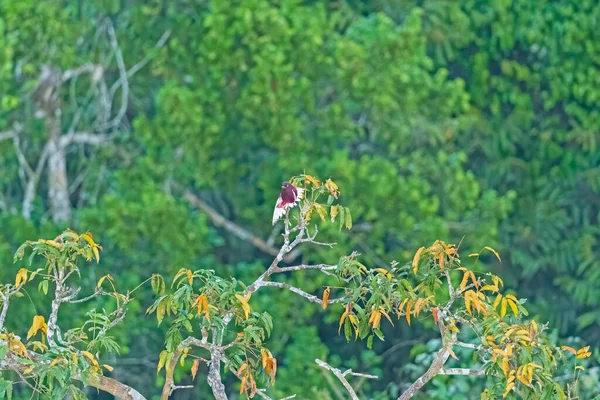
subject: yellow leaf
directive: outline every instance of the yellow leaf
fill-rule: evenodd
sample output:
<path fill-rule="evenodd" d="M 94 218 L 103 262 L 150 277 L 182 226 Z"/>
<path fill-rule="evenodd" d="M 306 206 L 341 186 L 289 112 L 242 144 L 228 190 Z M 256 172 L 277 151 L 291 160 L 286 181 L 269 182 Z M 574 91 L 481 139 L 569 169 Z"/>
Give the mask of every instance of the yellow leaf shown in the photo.
<path fill-rule="evenodd" d="M 346 318 L 348 314 L 348 313 L 346 310 L 342 315 L 340 319 L 339 324 L 338 334 L 340 334 L 341 329 L 342 325 Z M 370 318 L 369 323 L 373 322 L 372 321 Z"/>
<path fill-rule="evenodd" d="M 441 270 L 444 270 L 445 259 L 445 255 L 444 253 L 440 253 L 438 256 L 438 260 L 439 264 Z"/>
<path fill-rule="evenodd" d="M 191 285 L 193 284 L 193 274 L 191 270 L 186 270 L 186 274 L 188 278 L 188 282 L 190 286 Z"/>
<path fill-rule="evenodd" d="M 15 287 L 19 287 L 22 281 L 23 284 L 27 282 L 28 270 L 25 268 L 20 268 L 16 276 L 15 285 Z"/>
<path fill-rule="evenodd" d="M 330 287 L 326 287 L 326 288 L 323 295 L 322 305 L 323 309 L 326 309 L 328 305 L 328 301 L 330 293 Z"/>
<path fill-rule="evenodd" d="M 90 246 L 91 247 L 93 247 L 95 244 L 92 238 L 92 237 L 88 231 L 87 233 L 81 234 L 80 237 L 81 238 L 85 240 Z"/>
<path fill-rule="evenodd" d="M 467 291 L 464 296 L 465 306 L 467 310 L 468 313 L 471 314 L 471 295 L 472 291 Z"/>
<path fill-rule="evenodd" d="M 518 309 L 514 301 L 510 300 L 507 300 L 508 305 L 509 305 L 513 312 L 516 317 L 518 314 Z"/>
<path fill-rule="evenodd" d="M 236 297 L 242 306 L 246 319 L 248 319 L 251 311 L 247 299 L 238 294 L 235 294 Z"/>
<path fill-rule="evenodd" d="M 99 263 L 99 259 L 100 259 L 98 247 L 94 246 L 93 245 L 92 249 L 94 256 L 97 262 L 98 263 Z"/>
<path fill-rule="evenodd" d="M 499 288 L 496 286 L 490 285 L 486 285 L 481 288 L 481 291 L 491 291 L 492 293 L 494 292 L 498 292 Z"/>
<path fill-rule="evenodd" d="M 418 270 L 418 264 L 422 253 L 425 249 L 425 247 L 420 247 L 414 256 L 412 263 L 413 271 L 414 274 L 416 274 Z"/>
<path fill-rule="evenodd" d="M 485 246 L 484 248 L 492 252 L 497 258 L 501 263 L 501 259 L 500 256 L 497 251 L 492 248 L 488 246 Z"/>
<path fill-rule="evenodd" d="M 510 392 L 514 387 L 515 386 L 514 382 L 510 382 L 512 383 L 508 383 L 506 387 L 506 390 L 503 395 L 503 398 L 506 398 Z"/>
<path fill-rule="evenodd" d="M 377 329 L 379 327 L 381 316 L 381 312 L 378 310 L 373 310 L 372 313 L 372 325 L 373 329 Z"/>
<path fill-rule="evenodd" d="M 103 367 L 109 371 L 111 372 L 115 369 L 111 366 L 106 364 L 103 364 Z"/>
<path fill-rule="evenodd" d="M 392 276 L 386 269 L 382 268 L 377 268 L 374 270 L 384 275 L 390 280 L 392 280 Z"/>
<path fill-rule="evenodd" d="M 498 294 L 492 306 L 493 309 L 495 310 L 502 299 L 503 296 L 500 294 Z"/>
<path fill-rule="evenodd" d="M 575 355 L 576 353 L 577 355 L 577 351 L 573 348 L 568 346 L 561 346 L 561 349 L 564 350 L 568 351 Z"/>
<path fill-rule="evenodd" d="M 479 255 L 479 253 L 472 253 L 467 256 L 469 257 L 478 257 Z"/>
<path fill-rule="evenodd" d="M 102 284 L 107 277 L 106 275 L 102 277 L 101 277 L 98 282 L 97 284 L 97 288 L 101 288 Z"/>
<path fill-rule="evenodd" d="M 320 185 L 320 184 L 319 180 L 316 179 L 310 175 L 305 175 L 305 183 L 309 183 L 309 182 L 315 186 L 317 189 Z"/>
<path fill-rule="evenodd" d="M 580 370 L 584 371 L 586 369 L 582 366 L 577 366 L 576 365 L 575 370 Z"/>
<path fill-rule="evenodd" d="M 157 368 L 157 372 L 161 372 L 160 371 L 164 366 L 167 360 L 169 353 L 165 350 L 164 350 L 160 353 L 159 358 L 159 362 Z"/>
<path fill-rule="evenodd" d="M 339 207 L 338 205 L 334 205 L 330 207 L 330 217 L 332 224 L 335 220 L 335 219 L 339 212 Z"/>
<path fill-rule="evenodd" d="M 502 370 L 505 376 L 508 374 L 509 362 L 509 360 L 507 356 L 504 356 L 502 360 Z"/>
<path fill-rule="evenodd" d="M 330 179 L 327 179 L 325 183 L 325 185 L 331 195 L 336 199 L 337 199 L 339 194 L 338 189 L 339 189 L 337 185 Z"/>
<path fill-rule="evenodd" d="M 409 326 L 410 326 L 411 323 L 410 318 L 411 320 L 410 313 L 410 312 L 412 304 L 412 300 L 409 300 L 407 304 L 406 311 L 406 319 Z"/>
<path fill-rule="evenodd" d="M 63 358 L 56 358 L 58 359 L 54 359 L 50 364 L 50 367 L 52 367 L 61 362 L 65 362 L 67 361 Z M 25 373 L 27 373 L 26 371 Z"/>
<path fill-rule="evenodd" d="M 195 380 L 195 377 L 197 373 L 199 366 L 200 360 L 196 359 L 193 362 L 192 369 L 191 367 L 192 380 Z"/>
<path fill-rule="evenodd" d="M 511 300 L 515 302 L 518 302 L 517 298 L 514 295 L 508 294 L 504 296 L 506 297 L 506 298 Z"/>
<path fill-rule="evenodd" d="M 502 318 L 506 315 L 506 311 L 507 301 L 506 299 L 502 299 L 501 304 L 501 311 L 500 315 Z"/>
<path fill-rule="evenodd" d="M 44 333 L 47 333 L 47 325 L 45 322 L 45 318 L 42 316 L 34 316 L 33 318 L 33 322 L 28 332 L 27 339 L 28 339 L 33 336 L 40 330 Z"/>

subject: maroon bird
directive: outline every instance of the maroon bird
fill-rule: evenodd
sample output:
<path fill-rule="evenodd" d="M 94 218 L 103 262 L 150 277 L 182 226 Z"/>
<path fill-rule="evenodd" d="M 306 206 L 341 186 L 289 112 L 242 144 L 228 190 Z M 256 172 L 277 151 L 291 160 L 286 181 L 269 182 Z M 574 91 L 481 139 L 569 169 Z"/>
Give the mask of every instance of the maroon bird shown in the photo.
<path fill-rule="evenodd" d="M 304 188 L 296 187 L 288 182 L 283 182 L 282 185 L 281 192 L 277 200 L 274 211 L 273 216 L 272 224 L 274 225 L 286 212 L 289 208 L 293 208 L 299 200 L 303 198 Z"/>

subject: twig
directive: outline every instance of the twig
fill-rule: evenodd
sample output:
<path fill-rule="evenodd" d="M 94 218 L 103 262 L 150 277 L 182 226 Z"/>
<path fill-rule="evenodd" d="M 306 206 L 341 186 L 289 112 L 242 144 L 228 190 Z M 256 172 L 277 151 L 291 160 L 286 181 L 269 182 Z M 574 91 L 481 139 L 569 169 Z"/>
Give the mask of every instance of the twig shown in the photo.
<path fill-rule="evenodd" d="M 312 295 L 304 291 L 289 284 L 280 282 L 268 281 L 264 281 L 259 283 L 256 287 L 256 289 L 263 287 L 276 287 L 288 290 L 305 298 L 310 301 L 321 305 L 323 304 L 322 299 L 314 295 Z M 347 298 L 339 298 L 337 299 L 332 299 L 328 300 L 328 304 L 344 302 Z"/>
<path fill-rule="evenodd" d="M 343 372 L 340 369 L 334 368 L 325 362 L 319 359 L 316 359 L 315 362 L 321 367 L 331 371 L 341 382 L 348 392 L 353 400 L 359 400 L 358 396 L 352 387 L 346 379 L 346 375 L 357 376 L 372 379 L 378 379 L 378 376 L 354 372 L 350 369 Z"/>

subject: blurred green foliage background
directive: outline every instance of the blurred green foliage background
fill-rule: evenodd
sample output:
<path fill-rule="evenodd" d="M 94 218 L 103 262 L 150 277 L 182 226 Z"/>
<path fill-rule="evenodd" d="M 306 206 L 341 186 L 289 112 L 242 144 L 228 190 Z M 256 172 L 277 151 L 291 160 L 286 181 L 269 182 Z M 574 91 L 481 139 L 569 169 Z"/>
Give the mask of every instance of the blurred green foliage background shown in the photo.
<path fill-rule="evenodd" d="M 331 177 L 340 185 L 343 203 L 353 209 L 354 229 L 340 234 L 333 226 L 322 234 L 340 245 L 333 249 L 305 249 L 299 261 L 332 262 L 356 249 L 371 266 L 409 261 L 417 248 L 439 239 L 457 244 L 464 237 L 462 254 L 489 245 L 501 252 L 503 263 L 489 257 L 481 267 L 491 269 L 528 302 L 532 316 L 555 327 L 557 338 L 580 337 L 593 346 L 600 345 L 600 68 L 600 6 L 597 1 L 505 0 L 484 1 L 350 0 L 4 0 L 0 2 L 0 139 L 0 208 L 0 280 L 14 280 L 13 252 L 23 240 L 55 236 L 67 227 L 81 231 L 90 230 L 105 249 L 100 265 L 87 266 L 84 280 L 91 287 L 108 271 L 123 289 L 134 287 L 153 273 L 172 274 L 180 268 L 208 268 L 249 282 L 268 266 L 272 257 L 217 226 L 202 212 L 194 208 L 174 186 L 192 191 L 226 218 L 265 239 L 272 235 L 271 215 L 282 181 L 304 171 L 322 178 Z M 368 351 L 362 342 L 348 343 L 337 334 L 336 313 L 325 312 L 291 294 L 273 289 L 253 296 L 254 306 L 272 313 L 276 326 L 269 346 L 281 364 L 274 396 L 296 393 L 300 399 L 337 399 L 334 387 L 313 361 L 316 357 L 382 377 L 376 382 L 364 382 L 360 390 L 373 398 L 389 399 L 423 371 L 437 335 L 420 325 L 385 327 L 386 340 Z M 145 61 L 129 78 L 126 104 L 116 93 L 116 108 L 127 105 L 120 124 L 98 131 L 93 121 L 102 110 L 97 101 L 78 114 L 79 105 L 102 93 L 101 85 L 89 92 L 94 76 L 84 75 L 60 86 L 61 128 L 65 135 L 76 117 L 78 131 L 109 135 L 101 144 L 72 143 L 65 152 L 71 216 L 67 222 L 55 219 L 47 197 L 51 188 L 43 166 L 29 218 L 22 216 L 28 178 L 19 153 L 35 168 L 48 140 L 48 130 L 37 110 L 34 93 L 45 65 L 65 72 L 89 64 L 104 65 L 103 78 L 112 83 L 120 78 L 117 60 L 106 57 L 109 41 L 99 30 L 105 20 L 112 22 L 127 69 Z M 144 314 L 153 299 L 149 287 L 140 293 L 117 337 L 124 345 L 121 356 L 106 362 L 116 367 L 112 376 L 156 397 L 163 378 L 154 373 L 165 330 Z M 479 378 L 440 378 L 428 386 L 422 399 L 478 399 Z M 38 293 L 30 293 L 31 299 L 14 305 L 8 323 L 11 329 L 25 332 L 34 313 L 45 312 L 48 305 Z M 293 277 L 293 283 L 315 293 L 321 291 L 322 278 L 308 272 Z M 196 389 L 176 392 L 176 399 L 208 398 L 206 384 L 198 383 Z M 59 316 L 67 327 L 82 321 L 76 309 Z M 7 134 L 19 126 L 19 145 Z M 170 35 L 161 47 L 156 44 L 166 32 Z"/>

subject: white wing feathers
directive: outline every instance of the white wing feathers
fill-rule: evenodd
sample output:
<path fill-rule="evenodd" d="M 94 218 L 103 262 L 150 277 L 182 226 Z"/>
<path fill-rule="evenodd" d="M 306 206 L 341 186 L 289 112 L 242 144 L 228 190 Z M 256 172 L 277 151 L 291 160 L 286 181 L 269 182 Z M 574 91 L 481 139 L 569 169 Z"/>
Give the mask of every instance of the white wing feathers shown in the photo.
<path fill-rule="evenodd" d="M 303 188 L 296 187 L 297 192 L 297 196 L 294 202 L 295 203 L 287 204 L 283 207 L 279 207 L 283 201 L 280 195 L 278 198 L 275 207 L 273 215 L 272 224 L 274 225 L 281 217 L 285 215 L 285 214 L 289 208 L 293 208 L 298 202 L 300 200 L 303 198 L 305 189 Z"/>
<path fill-rule="evenodd" d="M 280 207 L 281 202 L 282 204 L 282 199 L 280 195 L 277 200 L 273 215 L 272 224 L 274 225 L 285 213 L 287 209 L 287 207 Z"/>

